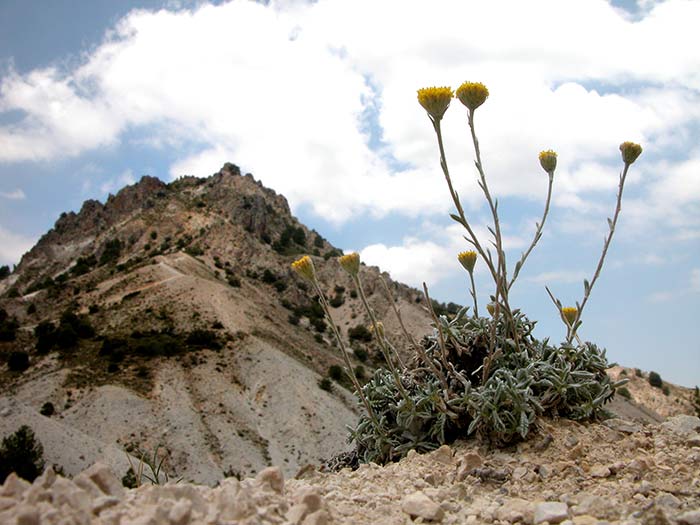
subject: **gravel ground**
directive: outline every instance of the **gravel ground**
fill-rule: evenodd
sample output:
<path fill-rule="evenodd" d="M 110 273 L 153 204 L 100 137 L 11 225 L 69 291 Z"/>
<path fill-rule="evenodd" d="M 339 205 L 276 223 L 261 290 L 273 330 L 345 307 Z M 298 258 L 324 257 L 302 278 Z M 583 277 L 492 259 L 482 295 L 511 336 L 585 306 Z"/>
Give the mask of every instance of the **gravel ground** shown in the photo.
<path fill-rule="evenodd" d="M 272 466 L 241 482 L 229 477 L 214 488 L 184 483 L 125 490 L 108 467 L 97 463 L 71 480 L 46 472 L 31 485 L 11 475 L 0 489 L 0 523 L 11 525 L 56 524 L 165 525 L 256 523 L 312 524 L 497 523 L 588 525 L 597 523 L 655 525 L 700 525 L 700 418 L 677 415 L 658 425 L 612 419 L 600 424 L 581 425 L 567 420 L 543 421 L 535 438 L 506 450 L 491 450 L 473 441 L 459 442 L 425 455 L 411 453 L 400 462 L 381 467 L 370 463 L 353 472 L 346 468 L 338 473 L 322 473 L 308 469 L 293 479 L 285 480 L 281 469 Z"/>

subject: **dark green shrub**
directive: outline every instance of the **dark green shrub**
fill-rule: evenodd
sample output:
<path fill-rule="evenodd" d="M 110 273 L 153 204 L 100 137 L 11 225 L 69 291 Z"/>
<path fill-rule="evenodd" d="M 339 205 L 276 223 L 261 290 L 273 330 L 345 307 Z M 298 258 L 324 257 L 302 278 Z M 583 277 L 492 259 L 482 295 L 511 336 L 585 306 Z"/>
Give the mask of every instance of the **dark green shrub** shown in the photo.
<path fill-rule="evenodd" d="M 7 477 L 10 473 L 14 472 L 20 477 L 32 483 L 43 471 L 45 463 L 43 457 L 43 448 L 40 442 L 36 438 L 31 428 L 25 425 L 19 428 L 15 433 L 4 438 L 0 447 L 0 484 L 4 482 Z"/>
<path fill-rule="evenodd" d="M 323 256 L 326 261 L 333 257 L 339 257 L 343 255 L 343 251 L 336 248 L 333 248 L 324 254 Z"/>
<path fill-rule="evenodd" d="M 79 257 L 74 265 L 69 272 L 74 276 L 80 276 L 90 272 L 92 268 L 96 266 L 97 260 L 94 254 L 90 254 L 89 256 L 83 257 Z"/>
<path fill-rule="evenodd" d="M 111 374 L 116 373 L 119 371 L 119 367 L 117 363 L 113 362 L 108 363 L 107 372 Z"/>
<path fill-rule="evenodd" d="M 204 255 L 204 250 L 199 246 L 189 246 L 185 249 L 185 253 L 193 257 L 196 257 Z"/>
<path fill-rule="evenodd" d="M 356 299 L 358 296 L 358 295 L 355 289 L 350 291 L 350 296 L 352 299 Z"/>
<path fill-rule="evenodd" d="M 670 389 L 667 384 L 666 386 L 665 383 L 662 388 L 662 391 L 664 395 L 669 396 L 670 394 Z"/>
<path fill-rule="evenodd" d="M 157 230 L 156 232 L 155 230 L 150 232 L 150 238 L 153 240 L 157 239 L 158 235 Z"/>
<path fill-rule="evenodd" d="M 318 343 L 320 344 L 324 342 L 322 335 L 319 333 L 315 333 L 314 336 L 314 340 Z"/>
<path fill-rule="evenodd" d="M 121 480 L 122 484 L 125 488 L 134 489 L 138 487 L 138 483 L 134 472 L 131 466 Z"/>
<path fill-rule="evenodd" d="M 270 270 L 266 268 L 263 272 L 261 279 L 261 281 L 267 284 L 271 284 L 275 282 L 277 278 Z"/>
<path fill-rule="evenodd" d="M 363 363 L 367 361 L 368 357 L 368 353 L 365 349 L 361 348 L 355 348 L 354 347 L 353 352 L 356 358 Z"/>
<path fill-rule="evenodd" d="M 98 312 L 99 310 L 99 305 L 95 304 L 91 304 L 89 307 L 89 314 L 94 314 Z"/>
<path fill-rule="evenodd" d="M 24 351 L 12 351 L 9 356 L 7 363 L 9 370 L 15 372 L 23 372 L 28 369 L 30 365 L 28 353 Z"/>
<path fill-rule="evenodd" d="M 289 324 L 296 325 L 298 325 L 300 321 L 300 319 L 296 314 L 292 313 L 293 314 L 289 314 L 288 319 Z"/>
<path fill-rule="evenodd" d="M 328 370 L 328 375 L 332 380 L 339 381 L 344 378 L 344 373 L 342 367 L 338 365 L 331 365 Z"/>
<path fill-rule="evenodd" d="M 292 240 L 297 244 L 301 246 L 305 246 L 306 244 L 306 235 L 302 227 L 297 227 L 292 234 Z"/>
<path fill-rule="evenodd" d="M 325 391 L 330 392 L 332 391 L 333 387 L 332 382 L 327 378 L 322 378 L 318 383 L 319 388 L 320 388 Z"/>
<path fill-rule="evenodd" d="M 235 276 L 230 276 L 227 281 L 230 286 L 233 287 L 238 288 L 241 286 L 241 282 L 239 278 Z"/>
<path fill-rule="evenodd" d="M 11 272 L 9 266 L 5 265 L 1 266 L 0 267 L 0 280 L 2 280 L 9 276 Z"/>
<path fill-rule="evenodd" d="M 30 303 L 27 308 L 27 315 L 33 315 L 37 310 L 35 303 Z"/>
<path fill-rule="evenodd" d="M 53 403 L 46 401 L 42 406 L 39 413 L 47 417 L 51 417 L 55 412 L 55 408 L 53 404 Z"/>
<path fill-rule="evenodd" d="M 635 376 L 641 378 L 643 377 L 643 373 L 642 372 L 639 368 L 635 368 Z"/>
<path fill-rule="evenodd" d="M 49 352 L 57 343 L 57 334 L 55 325 L 51 322 L 46 320 L 40 323 L 35 327 L 34 334 L 37 339 L 36 350 L 41 354 Z"/>
<path fill-rule="evenodd" d="M 631 394 L 627 388 L 625 387 L 621 387 L 616 390 L 616 393 L 625 398 L 629 400 L 633 399 L 632 398 Z"/>
<path fill-rule="evenodd" d="M 358 380 L 362 381 L 366 379 L 366 375 L 365 368 L 361 365 L 357 365 L 354 370 L 356 376 Z"/>
<path fill-rule="evenodd" d="M 101 266 L 114 263 L 118 260 L 121 254 L 122 246 L 122 242 L 118 239 L 113 239 L 105 243 L 102 253 L 100 257 L 99 264 Z"/>
<path fill-rule="evenodd" d="M 191 347 L 198 348 L 207 348 L 213 350 L 219 350 L 222 346 L 217 333 L 210 330 L 196 329 L 189 333 L 186 339 L 186 344 Z"/>
<path fill-rule="evenodd" d="M 324 240 L 322 236 L 317 233 L 316 232 L 315 237 L 313 243 L 314 247 L 319 248 L 323 248 L 324 246 Z"/>
<path fill-rule="evenodd" d="M 651 386 L 658 388 L 663 388 L 663 382 L 659 374 L 653 371 L 650 371 L 649 374 L 648 381 Z"/>
<path fill-rule="evenodd" d="M 61 324 L 58 328 L 56 334 L 56 342 L 57 346 L 65 350 L 72 349 L 77 345 L 78 341 L 78 335 L 75 329 L 72 325 L 68 324 Z"/>
<path fill-rule="evenodd" d="M 325 332 L 325 331 L 327 327 L 325 320 L 322 318 L 312 318 L 314 319 L 310 319 L 311 324 L 317 332 L 321 333 Z"/>
<path fill-rule="evenodd" d="M 372 339 L 372 335 L 368 328 L 362 324 L 358 324 L 358 325 L 348 330 L 348 336 L 350 340 L 353 340 L 365 342 L 370 342 Z"/>
<path fill-rule="evenodd" d="M 19 327 L 19 323 L 17 322 L 16 318 L 9 316 L 4 309 L 0 309 L 0 341 L 14 341 L 16 338 L 16 332 Z"/>
<path fill-rule="evenodd" d="M 278 280 L 274 282 L 274 286 L 277 292 L 281 293 L 282 292 L 287 289 L 287 284 L 282 280 Z"/>
<path fill-rule="evenodd" d="M 16 298 L 20 297 L 20 295 L 19 291 L 16 287 L 12 287 L 7 293 L 7 297 L 10 298 Z"/>

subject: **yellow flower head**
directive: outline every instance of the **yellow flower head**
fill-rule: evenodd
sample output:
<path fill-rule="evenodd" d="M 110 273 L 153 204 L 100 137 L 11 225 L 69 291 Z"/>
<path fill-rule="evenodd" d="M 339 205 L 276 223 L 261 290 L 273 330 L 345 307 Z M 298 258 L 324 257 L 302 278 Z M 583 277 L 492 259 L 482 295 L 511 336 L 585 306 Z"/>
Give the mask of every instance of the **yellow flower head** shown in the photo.
<path fill-rule="evenodd" d="M 624 142 L 620 145 L 620 149 L 622 156 L 623 161 L 627 165 L 632 165 L 642 152 L 642 147 L 638 144 L 628 141 Z"/>
<path fill-rule="evenodd" d="M 495 303 L 491 302 L 486 305 L 486 308 L 487 310 L 491 316 L 495 316 L 495 313 L 496 307 Z"/>
<path fill-rule="evenodd" d="M 430 87 L 426 88 L 422 88 L 417 91 L 418 95 L 418 100 L 420 104 L 428 113 L 433 119 L 437 121 L 441 120 L 449 105 L 453 96 L 453 90 L 449 87 Z"/>
<path fill-rule="evenodd" d="M 465 82 L 456 90 L 456 97 L 469 109 L 473 111 L 485 102 L 489 95 L 489 92 L 485 85 L 479 82 Z"/>
<path fill-rule="evenodd" d="M 291 264 L 292 268 L 302 277 L 306 279 L 311 281 L 315 280 L 315 270 L 312 259 L 307 255 L 306 255 Z"/>
<path fill-rule="evenodd" d="M 460 252 L 457 256 L 458 260 L 462 265 L 470 274 L 473 272 L 477 257 L 476 251 L 468 250 L 470 251 L 466 251 Z"/>
<path fill-rule="evenodd" d="M 548 150 L 540 152 L 539 156 L 539 160 L 541 165 L 545 172 L 551 175 L 555 171 L 557 162 L 557 153 L 552 150 Z"/>
<path fill-rule="evenodd" d="M 360 264 L 360 257 L 358 253 L 355 252 L 339 257 L 338 260 L 342 268 L 352 276 L 356 276 L 359 272 Z"/>
<path fill-rule="evenodd" d="M 384 337 L 384 326 L 382 322 L 381 321 L 377 321 L 376 326 L 377 324 L 377 330 L 379 337 Z M 374 325 L 370 325 L 370 332 L 374 334 Z"/>
<path fill-rule="evenodd" d="M 575 307 L 562 307 L 562 313 L 569 325 L 573 327 L 575 321 L 579 310 Z"/>

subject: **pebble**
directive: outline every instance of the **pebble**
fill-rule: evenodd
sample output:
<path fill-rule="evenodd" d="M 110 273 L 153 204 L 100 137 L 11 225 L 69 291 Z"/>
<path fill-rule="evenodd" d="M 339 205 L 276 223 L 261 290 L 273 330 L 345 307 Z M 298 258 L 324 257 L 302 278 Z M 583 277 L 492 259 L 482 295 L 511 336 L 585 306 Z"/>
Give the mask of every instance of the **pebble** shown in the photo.
<path fill-rule="evenodd" d="M 447 465 L 453 465 L 453 453 L 451 448 L 447 445 L 442 445 L 436 450 L 431 454 L 432 459 Z"/>
<path fill-rule="evenodd" d="M 556 524 L 568 519 L 568 507 L 566 503 L 558 502 L 542 502 L 535 505 L 534 516 L 534 521 L 535 525 L 547 522 L 551 524 Z"/>
<path fill-rule="evenodd" d="M 684 525 L 700 525 L 700 509 L 698 510 L 693 510 L 685 512 L 681 514 L 676 518 L 679 524 Z"/>
<path fill-rule="evenodd" d="M 605 466 L 601 465 L 597 465 L 590 469 L 590 475 L 595 478 L 606 478 L 610 476 L 611 472 L 609 468 Z"/>
<path fill-rule="evenodd" d="M 420 517 L 426 520 L 433 521 L 442 521 L 444 514 L 443 509 L 422 492 L 419 491 L 409 495 L 404 498 L 401 507 L 403 512 L 413 517 Z"/>
<path fill-rule="evenodd" d="M 284 488 L 284 478 L 281 470 L 279 467 L 273 466 L 272 467 L 268 467 L 257 474 L 256 481 L 261 485 L 266 485 L 273 489 L 276 492 L 281 493 Z"/>

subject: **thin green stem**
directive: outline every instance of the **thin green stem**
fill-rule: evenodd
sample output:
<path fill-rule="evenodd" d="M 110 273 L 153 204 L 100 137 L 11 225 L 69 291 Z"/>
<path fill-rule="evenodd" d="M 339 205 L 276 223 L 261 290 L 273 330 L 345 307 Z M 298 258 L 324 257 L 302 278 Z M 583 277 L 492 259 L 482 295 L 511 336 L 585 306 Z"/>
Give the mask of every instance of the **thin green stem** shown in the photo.
<path fill-rule="evenodd" d="M 422 346 L 416 343 L 415 339 L 409 333 L 406 328 L 400 313 L 394 302 L 393 297 L 384 278 L 379 276 L 388 299 L 399 322 L 401 328 L 409 344 L 438 379 L 443 387 L 446 397 L 449 390 L 445 376 L 435 365 L 430 359 Z"/>
<path fill-rule="evenodd" d="M 581 317 L 584 308 L 590 296 L 591 291 L 601 272 L 607 252 L 614 234 L 616 226 L 621 210 L 621 204 L 624 185 L 630 164 L 626 163 L 619 179 L 618 190 L 614 215 L 611 221 L 608 217 L 609 231 L 604 242 L 603 249 L 594 274 L 590 282 L 585 287 L 583 300 L 580 305 L 577 305 L 577 316 L 570 333 L 566 341 L 570 344 L 576 334 L 579 324 L 578 322 Z"/>
<path fill-rule="evenodd" d="M 532 242 L 527 251 L 522 254 L 521 258 L 515 266 L 513 275 L 508 285 L 508 291 L 510 290 L 518 276 L 527 258 L 534 248 L 541 237 L 543 228 L 549 211 L 551 199 L 553 183 L 553 172 L 549 172 L 549 180 L 547 197 L 543 214 L 541 221 L 536 224 L 537 228 Z"/>
<path fill-rule="evenodd" d="M 452 183 L 447 164 L 442 135 L 441 130 L 440 121 L 431 120 L 437 137 L 440 155 L 440 164 L 442 169 L 453 201 L 458 214 L 459 223 L 466 229 L 470 237 L 469 241 L 476 249 L 481 257 L 485 262 L 491 273 L 494 281 L 497 281 L 497 273 L 493 263 L 479 242 L 477 237 L 467 220 L 457 194 L 454 189 Z"/>
<path fill-rule="evenodd" d="M 474 313 L 475 317 L 479 317 L 476 291 L 474 278 L 473 276 L 473 272 L 469 272 L 470 277 L 471 289 L 471 294 L 473 298 L 474 306 Z"/>
<path fill-rule="evenodd" d="M 337 341 L 347 369 L 347 373 L 351 380 L 365 408 L 372 423 L 380 434 L 383 436 L 385 435 L 377 418 L 370 404 L 365 395 L 352 367 L 347 350 L 340 334 L 334 322 L 330 313 L 330 307 L 317 281 L 314 279 L 312 283 L 319 297 L 319 301 L 330 324 L 334 335 Z"/>
<path fill-rule="evenodd" d="M 360 279 L 359 274 L 351 276 L 362 302 L 364 307 L 367 312 L 373 327 L 374 333 L 379 344 L 380 349 L 394 378 L 394 380 L 402 396 L 407 402 L 412 404 L 412 401 L 408 395 L 404 387 L 400 377 L 393 363 L 391 355 L 388 348 L 386 346 L 384 339 L 380 334 L 378 323 L 373 311 L 370 307 L 366 298 Z"/>

